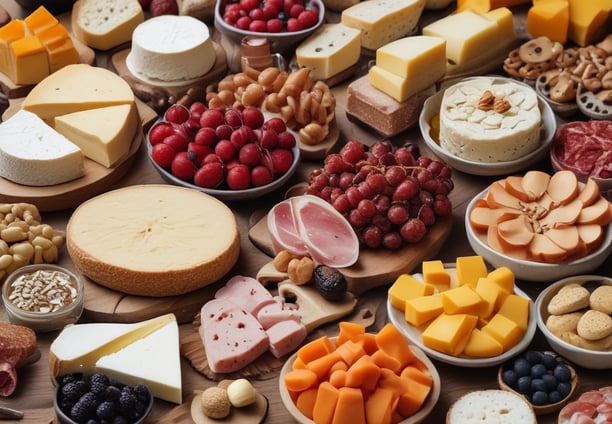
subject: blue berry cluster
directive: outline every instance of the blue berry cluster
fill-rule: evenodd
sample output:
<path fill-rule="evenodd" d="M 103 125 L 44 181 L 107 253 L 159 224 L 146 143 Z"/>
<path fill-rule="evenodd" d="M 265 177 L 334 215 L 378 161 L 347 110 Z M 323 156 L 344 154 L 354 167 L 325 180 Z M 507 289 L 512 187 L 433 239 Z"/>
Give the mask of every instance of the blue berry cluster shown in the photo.
<path fill-rule="evenodd" d="M 512 389 L 526 397 L 529 402 L 536 406 L 543 406 L 560 402 L 568 396 L 571 390 L 571 372 L 567 365 L 561 361 L 553 354 L 534 351 L 526 351 L 503 366 L 502 381 Z"/>
<path fill-rule="evenodd" d="M 80 373 L 71 373 L 58 378 L 57 403 L 62 412 L 68 417 L 79 424 L 128 424 L 136 422 L 146 414 L 148 406 L 151 400 L 151 395 L 146 385 L 142 384 L 131 386 L 123 384 L 111 379 L 103 373 L 95 373 L 89 376 L 85 376 Z"/>

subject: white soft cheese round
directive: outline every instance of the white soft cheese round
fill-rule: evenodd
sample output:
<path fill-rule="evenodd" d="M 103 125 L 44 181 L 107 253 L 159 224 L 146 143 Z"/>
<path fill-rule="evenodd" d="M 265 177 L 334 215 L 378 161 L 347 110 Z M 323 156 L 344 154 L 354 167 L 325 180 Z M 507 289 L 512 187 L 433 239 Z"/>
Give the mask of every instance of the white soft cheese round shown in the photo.
<path fill-rule="evenodd" d="M 464 80 L 446 89 L 442 100 L 440 112 L 440 145 L 452 154 L 465 159 L 480 162 L 500 162 L 517 160 L 535 150 L 539 145 L 542 119 L 535 91 L 528 86 L 510 81 L 493 78 L 483 77 Z M 479 107 L 480 99 L 488 89 L 497 98 L 503 98 L 509 102 L 511 108 L 500 113 L 493 110 L 484 110 Z"/>
<path fill-rule="evenodd" d="M 189 16 L 162 15 L 145 21 L 136 28 L 133 33 L 131 50 L 126 59 L 126 65 L 132 74 L 143 79 L 164 82 L 188 81 L 202 76 L 209 72 L 215 62 L 215 50 L 207 25 L 201 21 Z"/>

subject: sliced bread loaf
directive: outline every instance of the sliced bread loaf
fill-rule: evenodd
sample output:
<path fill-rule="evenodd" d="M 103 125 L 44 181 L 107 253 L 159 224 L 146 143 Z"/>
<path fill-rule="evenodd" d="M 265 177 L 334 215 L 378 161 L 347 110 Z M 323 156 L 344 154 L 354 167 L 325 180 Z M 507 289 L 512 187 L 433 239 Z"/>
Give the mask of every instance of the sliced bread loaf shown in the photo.
<path fill-rule="evenodd" d="M 486 423 L 509 424 L 536 424 L 537 422 L 534 411 L 527 401 L 517 394 L 508 391 L 491 389 L 492 390 L 480 390 L 468 393 L 460 398 L 451 405 L 446 418 L 446 424 L 479 424 Z"/>

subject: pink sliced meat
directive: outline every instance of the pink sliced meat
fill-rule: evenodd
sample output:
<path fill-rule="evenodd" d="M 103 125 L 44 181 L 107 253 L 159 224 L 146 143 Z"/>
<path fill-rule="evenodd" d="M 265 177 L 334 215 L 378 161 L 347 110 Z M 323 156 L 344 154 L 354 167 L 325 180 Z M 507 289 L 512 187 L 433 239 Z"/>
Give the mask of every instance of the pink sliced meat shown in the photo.
<path fill-rule="evenodd" d="M 268 228 L 276 234 L 272 239 L 275 244 L 275 249 L 279 251 L 284 249 L 289 251 L 298 256 L 304 256 L 308 254 L 308 249 L 301 237 L 298 231 L 290 202 L 284 201 L 275 206 L 268 215 L 267 222 Z"/>
<path fill-rule="evenodd" d="M 269 340 L 269 350 L 276 358 L 280 358 L 287 354 L 296 350 L 299 345 L 303 342 L 307 335 L 307 331 L 305 326 L 301 322 L 297 322 L 293 320 L 287 320 L 276 323 L 266 330 Z"/>
<path fill-rule="evenodd" d="M 16 387 L 17 381 L 17 374 L 16 369 L 13 365 L 6 362 L 0 362 L 0 396 L 4 396 L 3 397 L 11 395 L 14 391 Z"/>
<path fill-rule="evenodd" d="M 263 306 L 275 302 L 273 297 L 269 291 L 257 280 L 251 277 L 245 276 L 234 276 L 221 288 L 215 293 L 215 298 L 220 299 L 226 299 L 234 303 L 255 316 Z"/>
<path fill-rule="evenodd" d="M 241 369 L 255 360 L 269 348 L 269 340 L 268 335 L 254 316 L 247 311 L 226 299 L 213 299 L 206 303 L 201 314 L 202 324 L 199 330 L 205 349 L 208 363 L 211 370 L 216 373 L 231 373 Z"/>
<path fill-rule="evenodd" d="M 301 315 L 297 309 L 291 308 L 289 306 L 285 307 L 284 299 L 276 297 L 274 303 L 267 304 L 260 309 L 257 315 L 257 319 L 262 326 L 266 330 L 276 323 L 287 320 L 292 320 L 297 322 L 301 322 Z"/>
<path fill-rule="evenodd" d="M 597 424 L 612 423 L 612 404 L 609 398 L 612 391 L 612 387 L 603 387 L 597 390 L 592 390 L 582 393 L 577 400 L 569 403 L 560 410 L 558 424 Z"/>

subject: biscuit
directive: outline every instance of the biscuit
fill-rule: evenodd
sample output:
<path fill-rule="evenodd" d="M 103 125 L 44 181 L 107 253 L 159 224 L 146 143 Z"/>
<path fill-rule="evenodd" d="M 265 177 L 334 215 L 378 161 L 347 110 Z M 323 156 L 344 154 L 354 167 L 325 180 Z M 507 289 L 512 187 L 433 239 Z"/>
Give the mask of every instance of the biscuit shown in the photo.
<path fill-rule="evenodd" d="M 612 334 L 602 339 L 593 341 L 585 339 L 576 333 L 568 331 L 569 332 L 562 333 L 559 337 L 560 339 L 577 347 L 590 350 L 597 351 L 608 351 L 612 350 Z"/>
<path fill-rule="evenodd" d="M 585 312 L 573 312 L 568 314 L 558 315 L 550 315 L 546 321 L 546 326 L 552 334 L 559 336 L 562 333 L 568 331 L 576 332 L 578 322 L 584 313 Z"/>
<path fill-rule="evenodd" d="M 577 327 L 577 334 L 590 341 L 599 340 L 612 334 L 612 317 L 602 312 L 593 309 L 586 311 L 579 321 Z"/>
<path fill-rule="evenodd" d="M 612 285 L 601 285 L 594 290 L 591 294 L 590 299 L 590 305 L 591 309 L 597 310 L 606 314 L 611 315 L 612 313 Z"/>
<path fill-rule="evenodd" d="M 589 305 L 590 292 L 584 287 L 578 284 L 572 283 L 561 288 L 551 299 L 547 307 L 549 313 L 555 315 L 560 315 L 577 311 L 588 307 Z"/>

